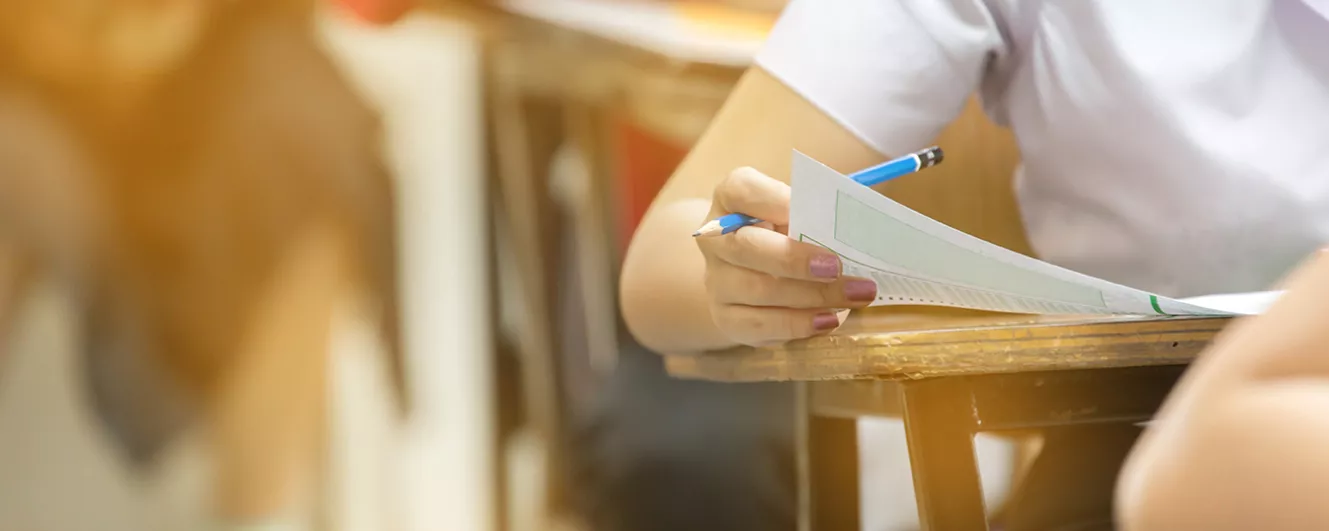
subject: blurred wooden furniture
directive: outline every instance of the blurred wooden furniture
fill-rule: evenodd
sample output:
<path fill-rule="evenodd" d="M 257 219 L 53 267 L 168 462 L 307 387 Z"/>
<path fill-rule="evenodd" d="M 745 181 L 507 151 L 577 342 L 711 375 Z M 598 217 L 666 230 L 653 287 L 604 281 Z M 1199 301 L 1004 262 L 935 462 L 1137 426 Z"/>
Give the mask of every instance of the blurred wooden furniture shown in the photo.
<path fill-rule="evenodd" d="M 621 253 L 637 217 L 687 148 L 696 140 L 750 62 L 773 16 L 767 14 L 751 19 L 736 13 L 743 30 L 730 31 L 734 20 L 713 15 L 728 12 L 716 7 L 588 0 L 513 0 L 497 2 L 498 36 L 487 46 L 487 89 L 496 178 L 493 184 L 496 236 L 500 264 L 509 267 L 503 287 L 503 333 L 513 339 L 520 363 L 523 422 L 544 444 L 549 509 L 557 513 L 560 476 L 558 453 L 565 416 L 593 393 L 598 376 L 612 369 L 619 346 L 616 280 Z M 641 148 L 641 141 L 668 146 L 661 153 Z M 636 157 L 652 159 L 643 165 Z"/>
<path fill-rule="evenodd" d="M 621 139 L 614 137 L 614 123 L 627 122 L 685 150 L 698 138 L 761 44 L 766 16 L 735 36 L 693 20 L 722 24 L 704 10 L 675 8 L 668 3 L 633 3 L 586 0 L 516 0 L 499 3 L 507 13 L 503 35 L 490 50 L 490 79 L 501 205 L 515 239 L 524 287 L 533 298 L 551 289 L 553 257 L 558 253 L 549 243 L 568 233 L 577 243 L 581 299 L 586 307 L 585 333 L 592 361 L 601 371 L 612 365 L 617 317 L 614 283 L 620 247 L 626 243 L 620 230 L 625 187 L 662 184 L 624 182 L 621 178 Z M 571 146 L 584 169 L 575 176 L 551 181 L 550 163 L 561 145 Z M 554 344 L 553 331 L 536 331 L 537 341 Z M 555 218 L 566 213 L 571 225 L 561 232 Z M 528 312 L 555 302 L 532 300 Z M 541 320 L 531 315 L 528 324 Z"/>
<path fill-rule="evenodd" d="M 1099 423 L 1136 423 L 1150 419 L 1186 365 L 1226 323 L 1226 319 L 1020 316 L 916 308 L 861 312 L 834 334 L 776 348 L 739 350 L 668 358 L 667 365 L 673 376 L 718 381 L 800 381 L 800 408 L 805 419 L 799 431 L 800 530 L 859 530 L 857 497 L 856 418 L 876 416 L 904 417 L 920 520 L 925 530 L 988 529 L 973 443 L 974 433 Z"/>

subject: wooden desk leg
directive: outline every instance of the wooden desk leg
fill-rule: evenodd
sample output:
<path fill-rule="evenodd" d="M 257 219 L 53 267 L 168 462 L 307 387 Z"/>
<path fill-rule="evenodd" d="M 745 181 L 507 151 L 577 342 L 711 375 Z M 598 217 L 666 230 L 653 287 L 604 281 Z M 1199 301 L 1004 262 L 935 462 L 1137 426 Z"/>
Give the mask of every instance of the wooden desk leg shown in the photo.
<path fill-rule="evenodd" d="M 973 442 L 975 427 L 966 378 L 941 378 L 902 383 L 901 394 L 907 439 L 921 528 L 932 531 L 987 530 L 986 512 Z"/>
<path fill-rule="evenodd" d="M 799 490 L 799 531 L 860 531 L 860 517 L 859 466 L 856 419 L 813 416 L 805 407 L 808 390 L 806 384 L 800 384 L 798 413 L 802 416 L 798 424 Z"/>

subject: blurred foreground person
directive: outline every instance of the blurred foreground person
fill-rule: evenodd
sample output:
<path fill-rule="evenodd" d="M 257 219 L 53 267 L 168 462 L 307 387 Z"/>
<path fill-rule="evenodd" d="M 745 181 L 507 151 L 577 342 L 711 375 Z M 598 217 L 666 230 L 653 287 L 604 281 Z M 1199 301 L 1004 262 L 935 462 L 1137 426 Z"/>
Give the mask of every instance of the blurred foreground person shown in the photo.
<path fill-rule="evenodd" d="M 144 466 L 185 426 L 200 421 L 215 457 L 215 508 L 220 528 L 288 529 L 292 506 L 305 494 L 314 475 L 325 414 L 330 327 L 339 310 L 358 300 L 377 304 L 398 387 L 403 383 L 396 328 L 395 235 L 391 184 L 377 154 L 376 122 L 316 45 L 311 0 L 0 0 L 0 334 L 23 291 L 40 274 L 68 284 L 83 310 L 86 379 L 93 408 L 130 459 Z"/>
<path fill-rule="evenodd" d="M 1322 502 L 1329 483 L 1329 397 L 1329 331 L 1322 320 L 1329 314 L 1329 253 L 1321 252 L 1296 272 L 1286 284 L 1287 293 L 1265 314 L 1233 324 L 1200 358 L 1177 387 L 1128 460 L 1118 487 L 1118 510 L 1123 529 L 1130 531 L 1199 530 L 1238 530 L 1287 531 L 1329 528 L 1329 506 Z"/>

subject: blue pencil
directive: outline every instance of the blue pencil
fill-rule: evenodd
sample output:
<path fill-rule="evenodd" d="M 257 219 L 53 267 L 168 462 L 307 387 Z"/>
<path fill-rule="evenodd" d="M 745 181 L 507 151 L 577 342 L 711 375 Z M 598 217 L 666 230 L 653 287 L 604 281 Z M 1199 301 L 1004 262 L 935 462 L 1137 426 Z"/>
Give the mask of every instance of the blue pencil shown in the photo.
<path fill-rule="evenodd" d="M 851 174 L 850 178 L 865 186 L 871 186 L 936 165 L 942 161 L 944 154 L 939 147 L 934 146 Z M 731 233 L 741 228 L 761 223 L 759 219 L 740 213 L 731 213 L 707 222 L 693 234 L 694 237 L 717 236 Z"/>

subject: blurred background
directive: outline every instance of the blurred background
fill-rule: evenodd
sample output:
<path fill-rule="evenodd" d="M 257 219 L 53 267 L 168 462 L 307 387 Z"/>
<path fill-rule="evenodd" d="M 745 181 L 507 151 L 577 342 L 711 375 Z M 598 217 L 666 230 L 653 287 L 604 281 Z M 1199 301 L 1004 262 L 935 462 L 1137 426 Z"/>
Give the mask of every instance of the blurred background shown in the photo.
<path fill-rule="evenodd" d="M 270 521 L 301 530 L 589 530 L 568 449 L 603 397 L 625 341 L 616 306 L 616 270 L 636 221 L 747 66 L 782 6 L 778 0 L 318 0 L 16 0 L 0 2 L 0 479 L 0 529 L 27 531 L 199 530 Z"/>
<path fill-rule="evenodd" d="M 648 530 L 604 517 L 645 497 L 700 513 L 729 503 L 693 486 L 726 487 L 703 472 L 729 457 L 715 445 L 726 433 L 689 433 L 687 419 L 723 410 L 703 386 L 668 382 L 657 359 L 634 345 L 617 317 L 617 269 L 637 221 L 750 63 L 785 2 L 778 0 L 0 0 L 0 529 L 22 531 L 220 530 L 401 531 Z M 864 520 L 873 531 L 915 526 L 911 484 L 899 426 L 884 425 L 896 444 L 866 462 Z M 971 107 L 949 138 L 981 146 L 999 134 Z M 768 513 L 793 514 L 789 496 Z M 691 524 L 659 524 L 659 529 L 702 529 Z M 999 458 L 992 477 L 1012 474 Z M 660 464 L 676 473 L 637 473 Z M 750 529 L 786 529 L 753 522 Z"/>

